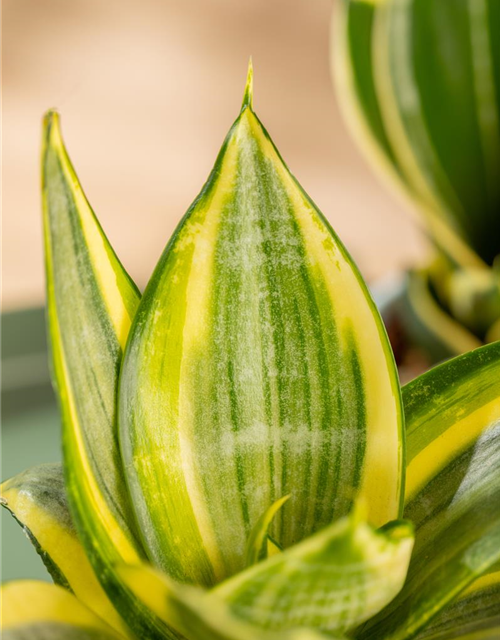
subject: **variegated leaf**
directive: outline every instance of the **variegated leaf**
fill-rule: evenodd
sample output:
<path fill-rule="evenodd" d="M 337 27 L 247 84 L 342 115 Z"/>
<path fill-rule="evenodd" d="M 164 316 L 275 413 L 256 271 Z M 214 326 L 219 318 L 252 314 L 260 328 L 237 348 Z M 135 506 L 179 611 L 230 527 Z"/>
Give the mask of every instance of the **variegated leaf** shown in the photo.
<path fill-rule="evenodd" d="M 121 265 L 104 234 L 83 192 L 64 146 L 56 112 L 48 112 L 44 122 L 42 162 L 42 179 L 47 289 L 47 310 L 52 357 L 53 380 L 62 415 L 64 460 L 69 503 L 79 535 L 97 575 L 122 616 L 139 636 L 154 637 L 168 632 L 160 622 L 148 618 L 116 577 L 112 565 L 117 562 L 139 562 L 143 554 L 135 529 L 120 458 L 116 427 L 116 400 L 118 375 L 123 351 L 140 296 L 137 289 Z"/>
<path fill-rule="evenodd" d="M 500 560 L 500 342 L 475 350 L 435 368 L 404 387 L 403 392 L 407 426 L 407 469 L 405 517 L 412 521 L 416 526 L 415 548 L 404 588 L 391 604 L 363 628 L 358 637 L 397 640 L 407 640 L 416 636 L 451 602 L 479 577 Z"/>
<path fill-rule="evenodd" d="M 499 251 L 500 221 L 498 210 L 500 203 L 500 49 L 497 36 L 500 25 L 500 10 L 497 0 L 455 0 L 443 3 L 432 0 L 392 0 L 377 5 L 373 49 L 374 63 L 378 80 L 378 100 L 392 145 L 409 182 L 419 183 L 442 214 L 469 243 L 486 263 L 490 264 Z"/>
<path fill-rule="evenodd" d="M 121 447 L 137 518 L 151 557 L 166 573 L 181 581 L 210 585 L 244 568 L 246 540 L 260 515 L 282 495 L 291 495 L 270 528 L 271 537 L 286 549 L 348 511 L 357 495 L 365 497 L 371 521 L 380 525 L 398 516 L 400 510 L 403 472 L 402 422 L 397 375 L 383 324 L 355 265 L 330 226 L 290 173 L 252 108 L 251 69 L 241 112 L 227 136 L 208 181 L 169 242 L 141 302 L 126 350 L 120 383 L 119 416 Z"/>
<path fill-rule="evenodd" d="M 438 301 L 433 293 L 429 272 L 425 269 L 409 271 L 406 277 L 406 285 L 401 306 L 401 317 L 404 323 L 405 332 L 411 341 L 418 345 L 428 353 L 433 362 L 439 362 L 443 360 L 472 350 L 481 346 L 481 340 L 449 314 Z"/>
<path fill-rule="evenodd" d="M 26 533 L 56 584 L 60 585 L 73 592 L 80 601 L 123 634 L 127 633 L 121 620 L 111 604 L 97 579 L 78 538 L 68 507 L 62 467 L 58 464 L 45 464 L 30 469 L 3 483 L 0 488 L 0 504 L 10 511 Z"/>
<path fill-rule="evenodd" d="M 120 635 L 83 605 L 69 592 L 58 586 L 36 581 L 19 581 L 1 585 L 2 611 L 1 630 L 3 640 L 124 640 L 124 636 Z"/>
<path fill-rule="evenodd" d="M 225 600 L 237 616 L 264 628 L 281 631 L 304 627 L 316 629 L 326 633 L 343 633 L 349 631 L 375 614 L 394 598 L 404 583 L 413 545 L 413 530 L 411 525 L 403 521 L 395 521 L 376 531 L 364 522 L 358 510 L 279 555 L 262 562 L 222 583 L 213 590 L 214 595 Z"/>
<path fill-rule="evenodd" d="M 166 576 L 146 566 L 125 566 L 118 569 L 120 574 L 141 601 L 148 606 L 160 617 L 172 624 L 187 638 L 193 640 L 326 640 L 325 636 L 312 629 L 302 629 L 286 633 L 275 633 L 250 624 L 232 615 L 226 604 L 221 600 L 200 589 L 175 583 Z M 342 640 L 339 636 L 328 635 L 329 640 Z"/>
<path fill-rule="evenodd" d="M 433 181 L 434 176 L 444 184 L 446 180 L 429 138 L 429 132 L 423 123 L 410 132 L 412 115 L 419 119 L 409 105 L 419 109 L 419 89 L 414 89 L 411 66 L 418 56 L 409 50 L 413 42 L 408 34 L 412 30 L 419 33 L 420 40 L 417 46 L 424 47 L 425 34 L 432 28 L 418 15 L 425 4 L 441 11 L 444 4 L 419 0 L 342 0 L 336 2 L 332 25 L 332 62 L 338 98 L 346 121 L 356 139 L 372 164 L 398 193 L 410 198 L 416 204 L 435 243 L 455 264 L 484 269 L 484 262 L 462 237 L 460 228 L 456 228 L 454 213 Z M 429 60 L 429 51 L 419 51 L 417 64 L 425 64 L 424 72 L 419 79 L 431 78 L 436 54 Z M 455 23 L 446 21 L 447 38 L 440 38 L 439 29 L 434 31 L 436 48 L 454 34 Z M 389 25 L 388 15 L 415 12 L 415 18 Z M 427 154 L 433 168 L 420 166 L 421 159 L 413 145 L 414 141 Z M 459 13 L 465 1 L 445 3 L 452 13 Z M 433 117 L 441 110 L 449 126 L 454 126 L 454 119 L 448 117 L 449 110 L 433 109 Z M 404 103 L 403 78 L 408 95 L 414 100 Z M 400 100 L 397 102 L 395 84 L 401 83 Z M 458 154 L 453 151 L 456 158 L 466 159 L 466 150 Z M 450 84 L 443 80 L 441 90 L 446 92 Z M 453 150 L 459 142 L 456 138 L 448 147 Z M 467 136 L 468 132 L 456 129 L 456 133 Z M 454 205 L 459 209 L 460 205 L 455 198 Z M 445 53 L 441 52 L 436 55 L 442 59 Z M 451 56 L 450 61 L 456 66 L 456 60 Z"/>
<path fill-rule="evenodd" d="M 289 497 L 285 496 L 272 504 L 259 519 L 254 526 L 251 532 L 247 542 L 245 558 L 246 558 L 246 566 L 250 566 L 272 554 L 269 554 L 269 548 L 273 546 L 273 542 L 269 538 L 268 531 L 273 519 Z"/>
<path fill-rule="evenodd" d="M 450 605 L 439 614 L 424 631 L 417 636 L 417 640 L 497 640 L 500 636 L 500 563 L 492 567 L 472 584 Z"/>

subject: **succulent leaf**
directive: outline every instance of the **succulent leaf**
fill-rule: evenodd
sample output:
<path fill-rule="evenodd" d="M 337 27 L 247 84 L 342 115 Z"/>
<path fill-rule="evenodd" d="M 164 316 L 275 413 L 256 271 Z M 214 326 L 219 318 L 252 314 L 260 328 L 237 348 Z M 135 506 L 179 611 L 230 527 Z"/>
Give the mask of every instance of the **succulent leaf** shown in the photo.
<path fill-rule="evenodd" d="M 465 589 L 500 560 L 500 414 L 500 343 L 494 343 L 459 357 L 435 368 L 403 388 L 407 427 L 407 467 L 405 516 L 415 524 L 415 547 L 404 588 L 389 606 L 364 627 L 359 637 L 398 640 L 413 638 Z"/>
<path fill-rule="evenodd" d="M 157 615 L 172 624 L 187 638 L 191 640 L 325 640 L 327 637 L 312 629 L 302 629 L 286 633 L 275 633 L 250 624 L 232 615 L 226 604 L 208 592 L 190 586 L 180 585 L 147 566 L 125 567 L 119 567 L 120 574 L 143 603 L 151 607 Z M 339 636 L 328 635 L 329 640 L 342 640 Z"/>
<path fill-rule="evenodd" d="M 425 269 L 409 271 L 406 277 L 406 286 L 401 310 L 405 328 L 410 340 L 424 348 L 430 355 L 433 362 L 439 362 L 443 360 L 472 350 L 481 346 L 481 341 L 470 331 L 462 325 L 441 306 L 432 290 L 429 271 Z"/>
<path fill-rule="evenodd" d="M 52 357 L 53 380 L 62 415 L 64 464 L 69 504 L 81 540 L 97 575 L 122 616 L 139 636 L 162 637 L 164 625 L 148 619 L 127 590 L 118 581 L 112 565 L 118 562 L 137 562 L 144 556 L 135 529 L 133 513 L 130 506 L 119 451 L 116 427 L 116 400 L 118 373 L 128 332 L 140 298 L 139 292 L 123 268 L 105 236 L 83 192 L 64 146 L 56 112 L 48 112 L 44 122 L 42 161 L 42 182 L 47 290 L 47 310 Z"/>
<path fill-rule="evenodd" d="M 26 533 L 56 583 L 72 591 L 79 600 L 120 632 L 126 634 L 123 623 L 102 589 L 97 579 L 78 538 L 68 507 L 62 467 L 61 464 L 44 464 L 30 469 L 3 483 L 0 488 L 0 504 L 10 512 Z"/>
<path fill-rule="evenodd" d="M 408 195 L 416 204 L 434 241 L 455 263 L 464 267 L 484 268 L 484 261 L 492 258 L 480 242 L 474 242 L 470 232 L 474 225 L 484 237 L 485 219 L 491 219 L 491 213 L 480 207 L 485 195 L 483 180 L 477 181 L 475 174 L 485 166 L 467 153 L 472 149 L 478 150 L 476 112 L 457 113 L 456 105 L 467 112 L 474 91 L 468 59 L 469 33 L 456 27 L 473 4 L 463 0 L 447 3 L 445 12 L 441 3 L 418 0 L 371 2 L 367 0 L 343 0 L 337 4 L 334 18 L 332 60 L 337 91 L 344 116 L 359 144 L 371 161 L 400 193 Z M 446 55 L 443 43 L 455 39 L 452 45 L 461 59 Z M 460 82 L 454 82 L 452 77 L 462 62 L 468 71 L 460 74 Z M 448 156 L 444 167 L 439 153 L 447 146 Z M 473 201 L 471 210 L 466 212 L 463 201 L 465 197 Z M 437 26 L 439 20 L 446 25 L 446 39 Z M 489 111 L 491 106 L 478 104 L 477 109 L 484 108 Z M 433 106 L 425 104 L 430 99 L 435 102 Z M 495 171 L 495 162 L 489 168 Z M 493 30 L 493 17 L 489 24 Z"/>
<path fill-rule="evenodd" d="M 269 538 L 268 532 L 271 522 L 285 502 L 288 500 L 289 496 L 285 496 L 272 504 L 264 513 L 254 526 L 251 532 L 247 542 L 245 557 L 247 567 L 252 565 L 261 560 L 266 558 L 269 554 L 270 546 L 272 547 L 274 543 Z"/>
<path fill-rule="evenodd" d="M 356 509 L 351 515 L 345 517 L 281 554 L 251 567 L 217 586 L 212 593 L 227 602 L 236 615 L 254 624 L 277 631 L 304 627 L 316 629 L 326 633 L 343 633 L 352 629 L 375 614 L 394 598 L 404 583 L 413 545 L 413 530 L 411 525 L 403 521 L 393 521 L 378 531 L 367 525 Z"/>
<path fill-rule="evenodd" d="M 473 583 L 450 605 L 446 608 L 417 636 L 417 640 L 455 640 L 460 638 L 464 640 L 493 640 L 500 637 L 500 563 L 491 568 Z"/>
<path fill-rule="evenodd" d="M 286 549 L 347 512 L 358 494 L 367 501 L 370 520 L 378 526 L 400 515 L 403 471 L 402 421 L 397 374 L 383 324 L 352 259 L 317 208 L 294 179 L 252 108 L 252 93 L 249 81 L 241 112 L 226 138 L 209 179 L 170 240 L 141 301 L 126 350 L 120 382 L 119 401 L 120 440 L 127 478 L 142 535 L 153 561 L 174 579 L 210 586 L 245 567 L 245 545 L 253 526 L 270 504 L 286 494 L 291 496 L 270 527 L 270 536 Z"/>
<path fill-rule="evenodd" d="M 18 581 L 5 584 L 1 586 L 2 610 L 2 640 L 116 640 L 124 638 L 84 606 L 69 592 L 58 586 L 36 581 Z"/>

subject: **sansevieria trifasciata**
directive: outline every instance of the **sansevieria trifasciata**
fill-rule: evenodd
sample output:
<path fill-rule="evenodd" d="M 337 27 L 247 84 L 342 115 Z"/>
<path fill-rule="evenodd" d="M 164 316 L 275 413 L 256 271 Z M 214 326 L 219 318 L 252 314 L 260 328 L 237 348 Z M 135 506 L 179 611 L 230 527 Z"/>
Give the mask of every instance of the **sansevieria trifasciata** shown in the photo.
<path fill-rule="evenodd" d="M 385 329 L 356 266 L 335 233 L 289 171 L 253 109 L 251 66 L 242 107 L 224 142 L 210 177 L 170 240 L 142 297 L 113 251 L 83 193 L 64 146 L 56 112 L 50 112 L 45 119 L 42 164 L 49 324 L 55 385 L 63 420 L 64 464 L 38 466 L 2 484 L 2 503 L 24 527 L 58 585 L 18 581 L 3 587 L 3 631 L 7 640 L 42 639 L 311 640 L 357 637 L 412 638 L 427 628 L 455 629 L 448 612 L 460 605 L 469 628 L 496 629 L 497 619 L 478 614 L 477 597 L 495 601 L 500 553 L 498 510 L 487 511 L 500 497 L 500 478 L 495 466 L 484 464 L 487 446 L 494 462 L 499 448 L 500 386 L 498 344 L 485 347 L 434 370 L 401 391 Z M 406 447 L 402 397 L 408 424 Z"/>

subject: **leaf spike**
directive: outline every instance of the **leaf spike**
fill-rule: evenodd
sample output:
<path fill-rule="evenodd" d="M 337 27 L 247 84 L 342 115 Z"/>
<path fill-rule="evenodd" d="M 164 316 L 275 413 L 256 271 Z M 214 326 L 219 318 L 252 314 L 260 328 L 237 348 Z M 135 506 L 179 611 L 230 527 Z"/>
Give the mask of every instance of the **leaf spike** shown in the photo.
<path fill-rule="evenodd" d="M 50 108 L 45 114 L 43 120 L 43 139 L 46 145 L 48 144 L 51 138 L 54 131 L 58 134 L 58 137 L 61 137 L 60 130 L 60 117 L 59 112 L 54 108 Z"/>
<path fill-rule="evenodd" d="M 243 99 L 242 104 L 242 111 L 248 107 L 253 111 L 253 67 L 252 58 L 250 55 L 248 67 L 247 77 Z"/>

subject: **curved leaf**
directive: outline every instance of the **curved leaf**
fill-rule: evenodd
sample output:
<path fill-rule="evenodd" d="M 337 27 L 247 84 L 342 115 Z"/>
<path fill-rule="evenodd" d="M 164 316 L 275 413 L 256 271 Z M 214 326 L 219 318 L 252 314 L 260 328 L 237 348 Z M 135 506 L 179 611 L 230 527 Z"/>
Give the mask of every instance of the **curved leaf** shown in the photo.
<path fill-rule="evenodd" d="M 428 270 L 408 271 L 401 312 L 405 330 L 411 339 L 427 352 L 434 363 L 472 350 L 481 346 L 481 341 L 477 337 L 445 311 L 431 291 Z"/>
<path fill-rule="evenodd" d="M 269 527 L 273 519 L 279 510 L 284 504 L 288 500 L 289 496 L 285 496 L 274 503 L 268 508 L 254 526 L 251 532 L 247 542 L 245 557 L 246 557 L 246 567 L 250 566 L 267 557 L 270 549 L 276 546 L 269 538 L 268 533 Z"/>
<path fill-rule="evenodd" d="M 437 616 L 425 630 L 417 636 L 418 640 L 452 640 L 460 638 L 462 640 L 494 640 L 500 636 L 500 565 L 495 565 L 472 584 L 450 605 L 443 612 Z"/>
<path fill-rule="evenodd" d="M 478 349 L 439 366 L 404 387 L 403 392 L 407 425 L 407 471 L 405 517 L 413 522 L 416 530 L 414 551 L 404 588 L 390 605 L 364 627 L 358 637 L 396 640 L 414 638 L 439 613 L 476 579 L 500 560 L 500 342 Z"/>
<path fill-rule="evenodd" d="M 448 305 L 453 316 L 477 335 L 484 336 L 496 320 L 500 318 L 500 290 L 498 286 L 498 277 L 493 270 L 459 269 L 450 274 L 446 283 Z"/>
<path fill-rule="evenodd" d="M 500 14 L 496 0 L 437 2 L 433 0 L 393 0 L 377 5 L 374 31 L 373 52 L 379 105 L 389 138 L 408 182 L 425 194 L 430 204 L 434 202 L 437 209 L 487 263 L 491 264 L 499 249 L 500 219 L 497 214 L 500 201 L 500 118 L 497 83 L 500 70 L 500 49 L 496 35 L 500 26 Z"/>
<path fill-rule="evenodd" d="M 135 567 L 125 566 L 119 568 L 119 573 L 143 603 L 151 607 L 157 615 L 172 624 L 190 640 L 326 640 L 325 636 L 313 630 L 303 629 L 287 633 L 274 633 L 252 625 L 233 616 L 224 602 L 200 589 L 175 583 L 166 576 L 144 565 Z M 328 638 L 335 640 L 330 634 Z"/>
<path fill-rule="evenodd" d="M 342 0 L 335 5 L 332 34 L 332 64 L 338 99 L 345 119 L 357 141 L 374 168 L 379 169 L 382 176 L 401 195 L 415 202 L 436 245 L 457 264 L 470 267 L 484 268 L 484 263 L 452 227 L 447 217 L 443 216 L 442 207 L 421 175 L 404 132 L 397 108 L 390 99 L 393 93 L 387 68 L 388 46 L 383 4 L 372 0 Z"/>
<path fill-rule="evenodd" d="M 277 631 L 304 627 L 313 628 L 326 633 L 343 633 L 355 627 L 375 614 L 394 598 L 404 583 L 413 545 L 413 530 L 410 524 L 402 521 L 391 523 L 377 532 L 359 518 L 359 514 L 355 512 L 324 529 L 308 539 L 279 555 L 259 563 L 217 586 L 212 593 L 227 602 L 236 615 L 254 624 Z"/>
<path fill-rule="evenodd" d="M 58 586 L 36 581 L 19 581 L 1 585 L 2 611 L 2 640 L 116 640 L 125 637 L 118 634 L 102 620 L 85 607 L 70 593 Z"/>
<path fill-rule="evenodd" d="M 62 468 L 60 464 L 45 464 L 30 469 L 3 483 L 0 488 L 0 504 L 10 511 L 26 533 L 56 584 L 63 586 L 74 593 L 78 599 L 119 631 L 126 635 L 123 624 L 101 587 L 91 567 L 75 530 L 68 507 Z"/>
<path fill-rule="evenodd" d="M 116 396 L 118 372 L 130 325 L 139 301 L 139 293 L 115 255 L 84 195 L 63 144 L 57 114 L 49 111 L 44 122 L 42 177 L 47 288 L 47 312 L 52 353 L 53 379 L 62 414 L 64 461 L 69 504 L 79 535 L 97 575 L 122 616 L 138 635 L 153 637 L 158 630 L 155 621 L 143 619 L 144 611 L 138 610 L 135 601 L 117 580 L 113 570 L 113 562 L 138 562 L 143 555 L 134 528 L 134 517 L 129 504 L 117 440 L 116 425 Z"/>
<path fill-rule="evenodd" d="M 402 425 L 397 374 L 383 324 L 356 267 L 336 235 L 290 173 L 253 110 L 250 73 L 242 110 L 224 143 L 210 177 L 170 241 L 145 292 L 128 343 L 120 380 L 119 415 L 121 447 L 138 521 L 151 556 L 165 572 L 178 580 L 210 585 L 244 568 L 246 539 L 263 511 L 283 494 L 291 495 L 270 528 L 270 535 L 286 548 L 347 512 L 357 494 L 365 497 L 373 523 L 382 524 L 399 515 L 403 464 Z"/>

